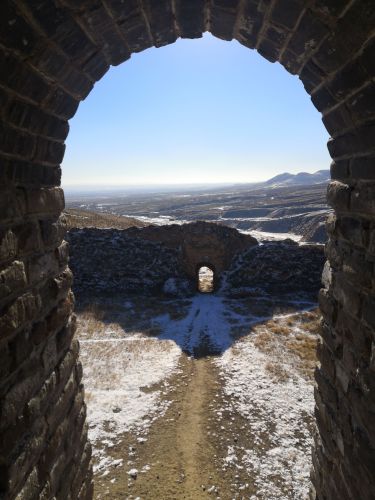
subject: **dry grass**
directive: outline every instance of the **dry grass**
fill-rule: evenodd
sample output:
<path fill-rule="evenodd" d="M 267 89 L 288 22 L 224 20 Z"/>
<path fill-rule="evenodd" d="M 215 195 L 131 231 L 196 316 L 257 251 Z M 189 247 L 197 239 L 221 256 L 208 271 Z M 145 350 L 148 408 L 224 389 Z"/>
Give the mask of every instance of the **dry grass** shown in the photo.
<path fill-rule="evenodd" d="M 258 332 L 254 340 L 254 345 L 259 349 L 264 352 L 270 352 L 273 348 L 273 335 L 267 330 L 262 330 Z"/>
<path fill-rule="evenodd" d="M 130 227 L 145 227 L 147 224 L 137 219 L 130 217 L 126 217 L 114 215 L 113 214 L 101 213 L 78 209 L 66 209 L 64 213 L 66 217 L 68 229 L 77 228 L 86 228 L 88 227 L 105 228 L 126 229 Z"/>
<path fill-rule="evenodd" d="M 280 382 L 284 382 L 288 380 L 289 379 L 289 375 L 286 369 L 278 363 L 276 363 L 271 361 L 267 363 L 265 367 L 275 381 Z"/>
<path fill-rule="evenodd" d="M 291 333 L 290 323 L 286 322 L 283 325 L 280 321 L 276 320 L 272 320 L 266 323 L 266 328 L 274 334 L 279 335 L 287 336 Z"/>
<path fill-rule="evenodd" d="M 119 337 L 123 332 L 123 330 L 117 322 L 110 321 L 111 311 L 95 302 L 87 305 L 84 309 L 77 313 L 78 324 L 77 333 L 79 338 L 89 340 L 87 339 L 103 338 L 107 336 L 108 329 L 111 333 L 111 337 Z"/>
<path fill-rule="evenodd" d="M 316 351 L 321 322 L 319 310 L 305 312 L 284 318 L 280 318 L 276 320 L 271 320 L 254 328 L 254 345 L 263 352 L 276 357 L 278 352 L 285 350 L 291 354 L 288 359 L 301 374 L 305 377 L 311 379 L 317 362 Z M 285 369 L 276 362 L 278 361 L 272 361 L 267 369 L 272 373 L 275 379 L 279 376 L 279 380 L 284 380 L 285 378 L 282 373 Z"/>

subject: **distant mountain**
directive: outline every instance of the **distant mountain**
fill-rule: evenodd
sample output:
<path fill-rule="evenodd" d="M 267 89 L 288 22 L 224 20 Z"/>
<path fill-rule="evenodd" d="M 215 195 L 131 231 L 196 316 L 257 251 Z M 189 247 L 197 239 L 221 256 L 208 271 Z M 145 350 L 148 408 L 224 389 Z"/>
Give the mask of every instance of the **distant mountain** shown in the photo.
<path fill-rule="evenodd" d="M 265 186 L 274 187 L 310 185 L 325 183 L 328 183 L 330 179 L 330 170 L 320 170 L 314 173 L 301 172 L 296 174 L 284 173 L 278 175 L 261 184 Z"/>

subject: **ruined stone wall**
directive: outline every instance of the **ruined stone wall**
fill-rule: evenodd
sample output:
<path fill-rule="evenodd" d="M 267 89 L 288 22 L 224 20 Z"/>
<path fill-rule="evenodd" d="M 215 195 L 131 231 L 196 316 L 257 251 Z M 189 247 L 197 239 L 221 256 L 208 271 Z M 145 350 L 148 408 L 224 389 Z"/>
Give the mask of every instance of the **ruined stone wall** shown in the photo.
<path fill-rule="evenodd" d="M 146 294 L 162 292 L 167 279 L 187 280 L 182 261 L 182 253 L 180 248 L 170 248 L 159 242 L 129 237 L 127 230 L 86 228 L 70 230 L 66 237 L 70 247 L 70 267 L 74 274 L 74 293 L 84 297 L 102 295 L 111 297 L 117 294 Z"/>
<path fill-rule="evenodd" d="M 277 297 L 281 295 L 291 295 L 297 298 L 305 298 L 312 301 L 316 301 L 321 284 L 321 277 L 325 259 L 323 245 L 300 245 L 290 240 L 275 242 L 267 242 L 261 245 L 251 248 L 237 256 L 232 262 L 225 279 L 227 292 L 233 295 L 250 293 L 257 295 L 269 295 Z"/>
<path fill-rule="evenodd" d="M 318 430 L 314 454 L 313 482 L 319 499 L 371 499 L 375 498 L 374 464 L 375 460 L 374 293 L 375 156 L 374 39 L 375 10 L 373 0 L 126 0 L 53 0 L 5 0 L 0 3 L 0 368 L 0 493 L 4 499 L 23 498 L 91 498 L 90 452 L 84 425 L 85 410 L 77 345 L 74 339 L 73 301 L 69 291 L 71 278 L 67 265 L 67 247 L 64 241 L 64 224 L 58 217 L 65 203 L 60 186 L 60 166 L 64 153 L 69 120 L 93 86 L 112 65 L 120 64 L 135 52 L 172 43 L 180 36 L 194 38 L 206 30 L 223 39 L 236 39 L 245 46 L 254 48 L 269 61 L 278 61 L 291 73 L 299 76 L 315 107 L 322 113 L 324 126 L 332 137 L 327 145 L 333 160 L 327 199 L 336 212 L 329 224 L 327 254 L 330 264 L 325 273 L 326 288 L 319 295 L 325 323 L 319 351 L 320 366 L 317 370 L 316 415 Z"/>
<path fill-rule="evenodd" d="M 91 228 L 70 230 L 66 238 L 70 245 L 70 267 L 74 273 L 74 291 L 85 296 L 103 293 L 110 296 L 116 293 L 155 293 L 162 292 L 167 280 L 174 279 L 181 287 L 181 293 L 194 293 L 197 285 L 197 266 L 203 262 L 208 263 L 215 269 L 219 285 L 220 273 L 229 267 L 234 256 L 248 248 L 257 244 L 256 240 L 250 236 L 243 235 L 234 229 L 212 223 L 199 222 L 190 224 L 161 226 L 149 226 L 141 229 L 133 228 L 124 230 Z"/>
<path fill-rule="evenodd" d="M 181 294 L 188 295 L 195 292 L 197 277 L 195 271 L 192 277 L 187 271 L 192 265 L 185 264 L 186 254 L 183 247 L 186 242 L 185 238 L 176 238 L 176 227 L 181 235 L 191 232 L 196 236 L 200 235 L 196 223 L 180 226 L 152 227 L 152 229 L 136 231 L 132 229 L 125 230 L 88 228 L 70 230 L 66 237 L 70 248 L 70 267 L 74 274 L 74 293 L 83 298 L 101 295 L 108 297 L 118 294 L 153 294 L 163 292 L 165 283 L 171 278 L 181 285 Z M 258 294 L 278 296 L 282 294 L 302 295 L 313 302 L 317 299 L 325 257 L 323 246 L 313 245 L 300 246 L 293 241 L 273 242 L 257 245 L 250 239 L 250 245 L 235 253 L 225 266 L 220 269 L 225 277 L 220 292 L 233 295 L 254 291 Z M 209 223 L 213 232 L 217 227 L 221 234 L 227 234 L 224 227 Z M 242 235 L 235 230 L 229 228 L 229 234 L 234 237 Z M 202 233 L 201 240 L 205 241 L 206 234 Z M 162 241 L 157 241 L 158 233 Z M 172 239 L 166 238 L 169 232 Z"/>
<path fill-rule="evenodd" d="M 191 223 L 179 225 L 155 226 L 149 226 L 142 228 L 131 228 L 127 231 L 127 235 L 134 238 L 159 242 L 170 248 L 181 249 L 181 266 L 188 277 L 194 282 L 197 278 L 197 270 L 202 265 L 207 265 L 211 266 L 219 278 L 221 272 L 228 268 L 236 254 L 258 244 L 257 240 L 250 235 L 242 234 L 235 229 L 215 223 L 200 221 Z"/>

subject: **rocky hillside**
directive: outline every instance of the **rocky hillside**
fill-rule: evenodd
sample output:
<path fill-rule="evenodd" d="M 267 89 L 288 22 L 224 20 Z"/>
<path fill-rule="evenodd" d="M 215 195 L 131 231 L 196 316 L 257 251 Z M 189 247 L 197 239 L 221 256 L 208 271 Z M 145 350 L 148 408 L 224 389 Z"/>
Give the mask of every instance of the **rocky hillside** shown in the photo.
<path fill-rule="evenodd" d="M 327 237 L 325 227 L 325 223 L 330 212 L 327 210 L 319 210 L 308 212 L 293 214 L 285 213 L 288 211 L 284 210 L 282 214 L 275 213 L 269 218 L 263 220 L 255 221 L 251 224 L 251 229 L 265 232 L 284 233 L 291 233 L 302 236 L 301 241 L 315 243 L 326 243 Z M 249 226 L 248 222 L 245 226 Z"/>
<path fill-rule="evenodd" d="M 122 216 L 106 213 L 102 213 L 74 208 L 70 208 L 63 211 L 67 221 L 68 229 L 93 227 L 100 228 L 109 228 L 126 229 L 132 227 L 145 227 L 147 224 L 135 218 Z"/>

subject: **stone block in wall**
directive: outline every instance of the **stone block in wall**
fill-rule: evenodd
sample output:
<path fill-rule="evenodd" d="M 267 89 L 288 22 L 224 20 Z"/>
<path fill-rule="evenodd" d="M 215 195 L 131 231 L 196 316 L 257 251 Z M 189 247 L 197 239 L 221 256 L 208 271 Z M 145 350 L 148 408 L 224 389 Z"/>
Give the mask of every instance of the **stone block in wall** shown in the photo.
<path fill-rule="evenodd" d="M 54 141 L 43 137 L 39 137 L 35 145 L 33 156 L 33 161 L 38 162 L 43 162 L 52 166 L 59 165 L 62 161 L 64 156 L 65 150 L 65 144 L 61 142 Z"/>
<path fill-rule="evenodd" d="M 351 194 L 351 207 L 353 211 L 359 212 L 365 214 L 371 215 L 375 215 L 375 182 L 369 183 L 364 183 L 355 187 Z"/>
<path fill-rule="evenodd" d="M 92 475 L 88 471 L 91 458 L 91 445 L 87 442 L 80 458 L 80 465 L 77 469 L 76 475 L 72 483 L 71 488 L 71 494 L 72 498 L 80 498 L 80 491 L 85 480 L 89 480 L 91 483 Z"/>
<path fill-rule="evenodd" d="M 20 261 L 13 261 L 13 263 L 2 271 L 0 273 L 0 301 L 10 295 L 24 289 L 27 284 L 27 282 L 24 263 Z"/>
<path fill-rule="evenodd" d="M 328 147 L 330 154 L 333 159 L 338 159 L 361 155 L 363 156 L 373 154 L 375 153 L 375 145 L 374 141 L 375 125 L 371 123 L 356 128 L 355 131 L 347 132 L 337 137 L 333 138 L 328 141 Z"/>
<path fill-rule="evenodd" d="M 174 28 L 174 19 L 171 2 L 167 0 L 144 0 L 143 2 L 144 12 L 148 21 L 153 40 L 153 45 L 156 47 L 160 47 L 172 43 L 178 38 Z"/>
<path fill-rule="evenodd" d="M 20 257 L 24 257 L 29 254 L 40 251 L 41 247 L 40 232 L 39 227 L 37 222 L 33 221 L 29 221 L 24 223 L 18 224 L 12 229 L 17 241 L 17 255 Z"/>
<path fill-rule="evenodd" d="M 9 348 L 7 343 L 3 342 L 1 343 L 0 344 L 0 380 L 5 380 L 8 376 L 10 374 L 12 362 L 11 352 Z"/>
<path fill-rule="evenodd" d="M 347 216 L 341 216 L 337 221 L 335 233 L 341 237 L 361 247 L 366 246 L 367 231 L 365 231 L 364 222 L 359 218 Z"/>
<path fill-rule="evenodd" d="M 331 81 L 327 82 L 327 87 L 334 97 L 340 100 L 344 98 L 366 83 L 368 75 L 365 69 L 359 64 L 357 60 L 355 60 L 348 63 L 335 74 Z"/>
<path fill-rule="evenodd" d="M 28 359 L 33 355 L 34 347 L 33 343 L 29 341 L 29 329 L 19 331 L 9 342 L 9 348 L 11 355 L 12 363 L 12 367 L 15 369 L 22 366 L 24 362 Z"/>
<path fill-rule="evenodd" d="M 41 299 L 39 294 L 34 294 L 31 292 L 27 292 L 17 298 L 3 309 L 0 319 L 0 330 L 2 338 L 14 333 L 18 329 L 28 323 L 36 320 L 41 309 Z"/>
<path fill-rule="evenodd" d="M 329 34 L 329 27 L 318 19 L 310 10 L 306 10 L 299 24 L 298 29 L 294 34 L 288 44 L 288 49 L 294 52 L 301 60 L 306 59 L 313 49 L 317 48 L 322 39 Z"/>
<path fill-rule="evenodd" d="M 57 377 L 56 372 L 52 372 L 45 381 L 40 389 L 35 396 L 32 397 L 28 402 L 26 406 L 25 413 L 27 421 L 32 421 L 39 418 L 46 413 L 47 409 L 56 390 L 57 386 Z"/>
<path fill-rule="evenodd" d="M 43 348 L 41 359 L 41 364 L 43 368 L 45 374 L 50 374 L 53 370 L 57 364 L 58 359 L 58 355 L 55 335 L 49 335 L 48 339 Z"/>
<path fill-rule="evenodd" d="M 55 300 L 60 300 L 67 296 L 73 282 L 73 277 L 72 273 L 70 269 L 66 269 L 59 275 L 55 278 L 50 281 L 49 291 L 50 289 L 51 296 Z"/>
<path fill-rule="evenodd" d="M 327 193 L 327 201 L 330 206 L 338 211 L 346 211 L 349 209 L 351 189 L 348 185 L 337 181 L 331 181 L 328 186 Z"/>
<path fill-rule="evenodd" d="M 82 71 L 93 81 L 95 82 L 101 79 L 109 69 L 110 67 L 108 63 L 103 54 L 99 51 L 94 54 L 83 63 L 81 67 Z"/>
<path fill-rule="evenodd" d="M 375 300 L 373 296 L 371 295 L 366 295 L 363 301 L 362 316 L 363 319 L 369 327 L 375 330 Z"/>
<path fill-rule="evenodd" d="M 14 160 L 8 159 L 4 168 L 0 173 L 0 177 L 2 174 L 2 179 L 0 178 L 5 184 L 11 183 L 20 187 L 32 188 L 49 187 L 59 185 L 61 180 L 61 168 L 58 166 L 49 166 L 33 163 L 32 161 Z"/>
<path fill-rule="evenodd" d="M 17 251 L 17 241 L 16 237 L 14 233 L 11 229 L 0 229 L 0 262 L 5 262 L 10 260 L 16 257 Z"/>
<path fill-rule="evenodd" d="M 49 471 L 51 493 L 54 497 L 57 493 L 59 488 L 60 483 L 63 479 L 63 472 L 67 464 L 67 458 L 64 450 L 61 450 Z"/>
<path fill-rule="evenodd" d="M 350 161 L 350 174 L 353 179 L 371 180 L 375 180 L 375 156 L 373 157 L 355 158 Z"/>
<path fill-rule="evenodd" d="M 62 267 L 67 266 L 69 259 L 69 245 L 67 241 L 63 241 L 55 250 L 55 254 L 58 260 L 60 267 Z"/>
<path fill-rule="evenodd" d="M 37 41 L 37 34 L 33 29 L 30 24 L 21 17 L 19 12 L 14 5 L 8 2 L 2 2 L 0 6 L 0 19 L 2 20 L 0 34 L 1 43 L 6 47 L 14 50 L 24 56 L 28 55 L 33 51 Z"/>
<path fill-rule="evenodd" d="M 34 154 L 36 142 L 35 141 L 35 137 L 24 131 L 11 127 L 0 122 L 0 152 L 8 154 L 12 154 L 17 157 L 20 157 L 26 159 L 32 159 Z"/>
<path fill-rule="evenodd" d="M 352 117 L 352 115 L 348 109 L 346 103 L 344 103 L 325 114 L 322 119 L 324 125 L 330 135 L 334 137 L 341 133 L 345 130 L 349 130 L 355 127 Z"/>
<path fill-rule="evenodd" d="M 360 89 L 355 95 L 351 96 L 346 105 L 355 123 L 362 123 L 369 120 L 374 118 L 375 114 L 375 101 L 374 97 L 375 93 L 375 87 L 374 83 L 370 82 L 364 87 Z"/>
<path fill-rule="evenodd" d="M 65 352 L 69 347 L 72 348 L 76 345 L 72 340 L 74 336 L 77 326 L 76 321 L 76 317 L 73 313 L 69 318 L 68 321 L 62 330 L 59 331 L 57 335 L 57 347 L 59 352 Z M 79 348 L 77 348 L 77 356 L 78 354 Z"/>
<path fill-rule="evenodd" d="M 286 28 L 292 30 L 296 24 L 304 9 L 304 5 L 296 0 L 278 0 L 275 4 L 271 12 L 270 17 L 270 22 L 277 24 Z"/>
<path fill-rule="evenodd" d="M 349 282 L 358 290 L 363 289 L 363 291 L 368 290 L 368 291 L 372 288 L 373 284 L 374 262 L 369 261 L 368 257 L 364 251 L 353 249 L 352 253 L 344 259 L 342 271 L 346 276 Z"/>
<path fill-rule="evenodd" d="M 219 38 L 226 40 L 233 40 L 233 32 L 237 17 L 237 11 L 239 0 L 234 0 L 230 2 L 222 2 L 214 0 L 211 5 L 210 16 L 210 30 L 213 35 Z"/>
<path fill-rule="evenodd" d="M 0 67 L 1 83 L 20 96 L 25 97 L 38 104 L 40 104 L 47 96 L 50 90 L 50 86 L 44 78 L 36 71 L 27 64 L 8 52 L 4 54 L 3 50 L 0 50 Z"/>
<path fill-rule="evenodd" d="M 0 191 L 0 221 L 5 223 L 9 221 L 14 220 L 25 215 L 26 211 L 26 204 L 25 193 L 23 189 L 5 189 Z"/>
<path fill-rule="evenodd" d="M 61 141 L 65 140 L 69 130 L 69 127 L 67 122 L 44 112 L 40 107 L 29 103 L 25 103 L 19 100 L 14 100 L 9 106 L 6 115 L 6 119 L 14 126 L 25 130 L 29 130 L 34 133 L 42 135 L 42 136 Z"/>
<path fill-rule="evenodd" d="M 73 298 L 69 295 L 66 297 L 57 304 L 57 306 L 52 309 L 46 318 L 48 332 L 58 332 L 66 325 L 67 321 L 73 310 Z"/>
<path fill-rule="evenodd" d="M 116 66 L 130 58 L 130 54 L 129 49 L 121 36 L 114 19 L 110 16 L 106 8 L 101 4 L 97 4 L 91 8 L 89 12 L 83 12 L 80 17 L 80 21 L 84 26 L 85 30 L 99 47 L 103 47 L 102 51 L 106 57 L 109 64 Z"/>
<path fill-rule="evenodd" d="M 336 302 L 327 289 L 324 288 L 319 291 L 318 299 L 319 301 L 319 306 L 321 310 L 325 317 L 331 318 L 334 323 L 335 319 L 335 311 L 337 306 Z"/>
<path fill-rule="evenodd" d="M 199 38 L 205 30 L 205 21 L 204 16 L 205 0 L 192 0 L 188 2 L 181 0 L 175 0 L 175 7 L 176 19 L 180 34 L 182 38 Z"/>
<path fill-rule="evenodd" d="M 48 219 L 40 221 L 40 226 L 42 239 L 43 243 L 46 248 L 54 248 L 61 244 L 66 232 L 66 219 L 63 215 L 58 218 Z"/>
<path fill-rule="evenodd" d="M 40 499 L 39 494 L 41 490 L 41 486 L 39 482 L 38 472 L 37 467 L 34 467 L 27 478 L 27 479 L 21 490 L 14 499 L 17 500 L 35 500 Z"/>
<path fill-rule="evenodd" d="M 63 190 L 57 187 L 53 188 L 32 189 L 26 191 L 27 201 L 27 209 L 30 214 L 35 214 L 39 213 L 44 214 L 49 214 L 53 213 L 60 214 L 64 207 L 65 203 Z"/>
<path fill-rule="evenodd" d="M 49 97 L 44 101 L 44 106 L 47 111 L 63 119 L 69 120 L 74 116 L 78 108 L 79 100 L 60 88 L 55 88 L 50 91 Z"/>
<path fill-rule="evenodd" d="M 361 296 L 358 290 L 351 285 L 348 281 L 344 273 L 340 272 L 336 272 L 334 278 L 332 290 L 333 294 L 336 299 L 345 310 L 347 314 L 349 314 L 353 317 L 357 317 L 360 311 L 361 305 Z"/>
<path fill-rule="evenodd" d="M 27 266 L 28 277 L 30 284 L 37 284 L 49 277 L 55 276 L 59 271 L 59 263 L 56 257 L 54 251 L 50 253 L 46 253 L 35 257 L 31 257 L 28 261 Z"/>
<path fill-rule="evenodd" d="M 325 348 L 327 348 L 333 353 L 337 353 L 342 349 L 342 345 L 343 341 L 340 332 L 336 330 L 333 326 L 323 322 L 321 329 L 321 336 L 325 344 Z"/>
<path fill-rule="evenodd" d="M 63 392 L 51 408 L 46 416 L 46 418 L 50 435 L 54 433 L 59 425 L 63 420 L 67 412 L 68 408 L 72 403 L 77 389 L 77 385 L 74 378 L 74 375 L 72 374 L 65 385 Z"/>
<path fill-rule="evenodd" d="M 237 37 L 238 41 L 245 46 L 251 48 L 255 48 L 257 44 L 259 34 L 262 28 L 264 17 L 264 13 L 258 9 L 259 5 L 257 2 L 246 2 L 242 14 L 241 19 L 239 22 Z"/>
<path fill-rule="evenodd" d="M 28 402 L 37 392 L 40 387 L 43 374 L 37 372 L 17 382 L 11 388 L 3 399 L 1 404 L 0 415 L 1 416 L 0 429 L 3 430 L 12 425 L 23 412 L 25 406 Z"/>

